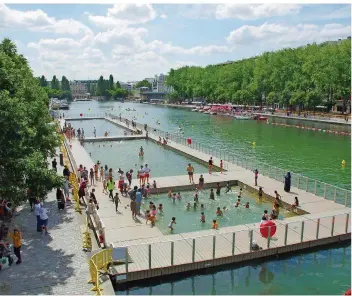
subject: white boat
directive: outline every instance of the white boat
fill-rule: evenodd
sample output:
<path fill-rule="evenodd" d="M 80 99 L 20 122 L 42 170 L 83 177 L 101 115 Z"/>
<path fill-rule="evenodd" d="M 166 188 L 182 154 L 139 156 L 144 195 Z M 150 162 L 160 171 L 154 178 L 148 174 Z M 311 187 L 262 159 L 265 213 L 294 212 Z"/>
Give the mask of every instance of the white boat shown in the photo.
<path fill-rule="evenodd" d="M 250 120 L 251 118 L 252 117 L 244 116 L 234 116 L 235 119 L 240 120 Z"/>
<path fill-rule="evenodd" d="M 206 111 L 204 112 L 202 113 L 204 114 L 210 114 L 210 111 Z"/>
<path fill-rule="evenodd" d="M 197 109 L 193 109 L 190 111 L 196 112 L 200 111 L 196 108 Z"/>
<path fill-rule="evenodd" d="M 217 115 L 217 112 L 210 112 L 210 115 Z"/>

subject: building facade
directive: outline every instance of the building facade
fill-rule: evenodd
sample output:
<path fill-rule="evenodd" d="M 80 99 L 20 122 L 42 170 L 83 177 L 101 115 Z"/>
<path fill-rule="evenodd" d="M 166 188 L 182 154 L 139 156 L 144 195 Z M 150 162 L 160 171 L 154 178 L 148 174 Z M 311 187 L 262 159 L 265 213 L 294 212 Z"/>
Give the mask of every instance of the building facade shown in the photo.
<path fill-rule="evenodd" d="M 159 75 L 155 75 L 154 79 L 152 83 L 152 90 L 153 92 L 162 93 L 169 93 L 173 91 L 172 87 L 166 85 L 166 83 L 167 75 L 161 74 Z M 147 78 L 145 79 L 149 82 L 147 79 Z"/>

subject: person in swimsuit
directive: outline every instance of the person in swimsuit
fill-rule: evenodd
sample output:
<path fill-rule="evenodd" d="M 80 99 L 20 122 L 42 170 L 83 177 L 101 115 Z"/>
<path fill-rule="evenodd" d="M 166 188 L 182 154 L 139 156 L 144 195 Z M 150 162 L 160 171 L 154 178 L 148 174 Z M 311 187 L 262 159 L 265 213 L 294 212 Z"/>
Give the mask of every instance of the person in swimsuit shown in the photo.
<path fill-rule="evenodd" d="M 144 171 L 144 183 L 142 184 L 145 184 L 145 180 L 148 184 L 149 183 L 149 179 L 151 170 L 148 166 L 149 165 L 145 164 Z"/>
<path fill-rule="evenodd" d="M 239 197 L 236 203 L 235 202 L 235 207 L 238 207 L 240 204 L 240 200 Z"/>
<path fill-rule="evenodd" d="M 219 208 L 221 207 L 217 207 L 216 216 L 223 216 L 223 211 Z"/>
<path fill-rule="evenodd" d="M 268 213 L 268 211 L 266 210 L 264 210 L 264 214 L 262 215 L 261 222 L 262 223 L 268 220 L 269 220 Z"/>
<path fill-rule="evenodd" d="M 221 186 L 220 188 L 220 183 L 217 183 L 216 187 L 217 185 L 216 190 L 216 195 L 219 196 L 220 194 Z"/>
<path fill-rule="evenodd" d="M 144 151 L 142 146 L 140 147 L 139 156 L 142 157 L 144 156 Z"/>
<path fill-rule="evenodd" d="M 263 196 L 263 192 L 262 187 L 259 187 L 258 196 L 259 200 L 261 201 Z"/>
<path fill-rule="evenodd" d="M 210 189 L 210 198 L 211 200 L 215 200 L 215 198 L 213 190 L 214 189 Z"/>
<path fill-rule="evenodd" d="M 144 180 L 145 175 L 143 166 L 142 165 L 138 171 L 138 177 L 140 181 L 140 187 L 143 183 L 144 184 L 145 181 Z"/>
<path fill-rule="evenodd" d="M 220 171 L 222 175 L 223 173 L 223 160 L 220 160 Z"/>
<path fill-rule="evenodd" d="M 204 186 L 204 179 L 203 175 L 200 175 L 199 182 L 199 190 L 203 190 Z"/>
<path fill-rule="evenodd" d="M 168 226 L 168 229 L 169 227 L 170 231 L 173 231 L 174 230 L 173 225 L 178 223 L 176 223 L 176 218 L 174 217 L 172 217 L 172 219 Z"/>
<path fill-rule="evenodd" d="M 293 199 L 295 199 L 294 203 L 289 207 L 286 209 L 289 210 L 296 209 L 299 205 L 298 197 L 297 196 Z"/>
<path fill-rule="evenodd" d="M 258 172 L 258 170 L 256 169 L 254 170 L 255 178 L 255 186 L 257 186 Z"/>
<path fill-rule="evenodd" d="M 194 171 L 194 169 L 192 165 L 191 164 L 190 162 L 187 167 L 187 170 L 189 178 L 190 183 L 194 183 L 193 177 Z"/>
<path fill-rule="evenodd" d="M 209 175 L 210 174 L 212 174 L 213 165 L 213 161 L 211 156 L 208 162 Z"/>
<path fill-rule="evenodd" d="M 200 222 L 205 223 L 205 217 L 204 212 L 201 212 Z"/>

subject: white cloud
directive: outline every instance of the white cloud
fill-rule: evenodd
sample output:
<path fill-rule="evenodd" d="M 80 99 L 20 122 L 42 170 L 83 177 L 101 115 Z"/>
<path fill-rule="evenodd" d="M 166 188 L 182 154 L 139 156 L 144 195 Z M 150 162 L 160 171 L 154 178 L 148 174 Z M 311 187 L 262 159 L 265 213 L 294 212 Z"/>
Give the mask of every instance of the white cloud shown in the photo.
<path fill-rule="evenodd" d="M 112 28 L 118 26 L 124 25 L 139 24 L 148 22 L 156 18 L 157 14 L 152 5 L 148 4 L 116 4 L 111 8 L 109 8 L 105 16 L 100 16 L 89 14 L 88 15 L 89 20 L 94 24 L 99 27 L 104 28 Z"/>
<path fill-rule="evenodd" d="M 165 19 L 167 19 L 168 16 L 166 14 L 162 14 L 161 13 L 160 18 Z"/>
<path fill-rule="evenodd" d="M 148 30 L 144 28 L 142 28 L 118 27 L 120 28 L 115 28 L 107 31 L 98 33 L 94 38 L 95 43 L 106 44 L 111 44 L 116 43 L 128 45 L 132 46 L 135 45 L 136 41 L 134 40 L 140 41 L 142 36 L 143 37 L 148 35 Z"/>
<path fill-rule="evenodd" d="M 63 34 L 76 35 L 82 33 L 86 33 L 91 31 L 88 27 L 79 22 L 72 19 L 67 19 L 57 20 L 53 17 L 49 17 L 44 11 L 40 10 L 26 11 L 22 11 L 8 8 L 5 4 L 0 3 L 0 28 L 25 29 L 32 31 L 41 32 L 51 32 L 59 34 Z"/>
<path fill-rule="evenodd" d="M 172 68 L 175 69 L 176 69 L 187 66 L 200 66 L 199 64 L 189 61 L 178 61 L 174 64 L 176 65 Z"/>
<path fill-rule="evenodd" d="M 313 24 L 300 24 L 296 26 L 292 26 L 277 24 L 265 23 L 260 26 L 251 26 L 245 25 L 231 32 L 226 39 L 229 44 L 236 45 L 247 45 L 260 42 L 261 45 L 270 43 L 276 47 L 293 46 L 302 45 L 313 42 L 322 42 L 328 40 L 336 40 L 339 38 L 344 38 L 350 35 L 351 27 L 338 24 L 327 24 L 320 27 Z"/>
<path fill-rule="evenodd" d="M 216 5 L 212 4 L 196 4 L 184 6 L 181 7 L 181 14 L 182 16 L 194 19 L 230 19 L 228 18 L 247 20 L 253 20 L 263 18 L 267 18 L 277 16 L 282 16 L 290 14 L 295 14 L 299 13 L 301 9 L 301 5 L 291 4 L 275 4 L 271 3 L 261 4 L 234 4 L 229 3 L 225 4 L 220 4 Z"/>
<path fill-rule="evenodd" d="M 277 16 L 282 16 L 290 14 L 295 14 L 299 13 L 301 9 L 301 5 L 291 4 L 277 4 L 268 3 L 264 4 L 219 4 L 216 8 L 215 15 L 217 19 L 223 19 L 232 18 L 246 20 L 251 20 L 263 18 L 267 18 Z"/>
<path fill-rule="evenodd" d="M 84 61 L 94 62 L 97 63 L 106 61 L 105 55 L 104 54 L 100 49 L 94 48 L 88 48 L 84 49 L 83 53 L 78 56 L 77 55 L 77 60 Z"/>

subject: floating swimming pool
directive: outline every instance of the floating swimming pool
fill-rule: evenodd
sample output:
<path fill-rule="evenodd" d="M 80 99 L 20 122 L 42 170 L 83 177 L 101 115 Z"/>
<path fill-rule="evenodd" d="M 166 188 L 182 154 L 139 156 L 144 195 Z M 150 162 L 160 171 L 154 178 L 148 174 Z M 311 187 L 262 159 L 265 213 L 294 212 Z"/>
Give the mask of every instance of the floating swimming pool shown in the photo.
<path fill-rule="evenodd" d="M 96 162 L 99 160 L 104 166 L 106 164 L 117 172 L 120 167 L 124 172 L 132 168 L 134 171 L 133 177 L 135 177 L 137 172 L 141 165 L 148 164 L 151 170 L 151 181 L 153 177 L 158 177 L 180 175 L 186 175 L 187 173 L 186 168 L 188 163 L 192 163 L 196 173 L 203 173 L 207 172 L 207 168 L 194 160 L 162 146 L 158 145 L 150 140 L 128 140 L 124 141 L 85 143 L 84 146 L 87 151 L 91 153 L 91 159 Z M 143 146 L 144 152 L 144 157 L 139 157 L 139 150 L 141 146 Z"/>
<path fill-rule="evenodd" d="M 272 203 L 266 201 L 260 202 L 252 195 L 248 192 L 244 191 L 241 200 L 241 205 L 237 209 L 234 205 L 238 197 L 239 187 L 233 187 L 231 192 L 225 194 L 225 188 L 221 188 L 220 196 L 215 196 L 215 200 L 210 200 L 210 190 L 205 190 L 199 194 L 199 201 L 196 208 L 193 207 L 194 203 L 194 192 L 188 191 L 181 192 L 182 200 L 175 200 L 168 198 L 167 194 L 153 195 L 148 199 L 144 199 L 143 210 L 149 209 L 149 202 L 151 201 L 157 206 L 163 203 L 163 213 L 157 215 L 156 227 L 164 234 L 171 234 L 168 225 L 172 217 L 176 217 L 176 223 L 173 233 L 191 232 L 211 229 L 213 219 L 217 219 L 220 228 L 222 227 L 239 225 L 243 224 L 260 222 L 265 208 L 270 214 L 272 207 Z M 226 207 L 223 217 L 216 217 L 216 211 L 217 207 Z M 201 208 L 202 203 L 204 206 L 204 213 L 206 217 L 206 223 L 200 222 Z M 282 219 L 288 215 L 294 215 L 281 208 L 279 219 Z M 248 209 L 243 206 L 248 201 L 250 205 Z M 191 202 L 191 209 L 186 207 L 187 202 Z"/>
<path fill-rule="evenodd" d="M 105 120 L 101 119 L 94 119 L 92 120 L 68 120 L 67 122 L 71 124 L 76 130 L 77 132 L 78 128 L 84 129 L 85 138 L 86 137 L 94 137 L 94 126 L 96 129 L 96 136 L 99 137 L 103 137 L 106 130 L 109 134 L 109 136 L 122 136 L 124 133 L 124 129 L 113 124 Z"/>

